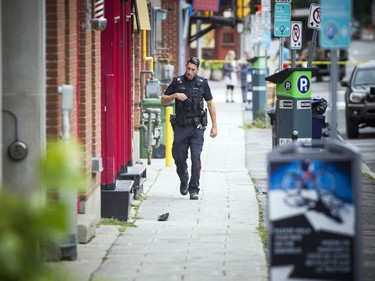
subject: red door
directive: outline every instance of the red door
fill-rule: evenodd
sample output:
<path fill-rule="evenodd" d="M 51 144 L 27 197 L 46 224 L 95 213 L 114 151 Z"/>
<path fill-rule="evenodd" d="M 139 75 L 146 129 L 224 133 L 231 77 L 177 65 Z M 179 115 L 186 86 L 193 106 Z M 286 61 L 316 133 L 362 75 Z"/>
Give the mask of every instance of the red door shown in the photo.
<path fill-rule="evenodd" d="M 105 2 L 105 17 L 107 20 L 107 27 L 101 34 L 101 54 L 102 96 L 101 100 L 102 104 L 102 153 L 104 170 L 101 175 L 101 183 L 103 188 L 108 189 L 113 189 L 116 179 L 120 172 L 126 171 L 127 164 L 131 163 L 132 122 L 131 67 L 131 21 L 127 17 L 131 11 L 131 0 L 109 0 Z"/>

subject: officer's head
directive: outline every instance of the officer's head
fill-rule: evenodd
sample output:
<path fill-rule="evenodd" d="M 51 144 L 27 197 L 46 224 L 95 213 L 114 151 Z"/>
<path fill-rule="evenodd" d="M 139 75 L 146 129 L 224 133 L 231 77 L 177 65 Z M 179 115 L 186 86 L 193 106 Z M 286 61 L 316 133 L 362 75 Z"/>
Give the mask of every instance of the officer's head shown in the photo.
<path fill-rule="evenodd" d="M 188 79 L 191 80 L 194 78 L 197 73 L 199 69 L 200 61 L 197 57 L 190 57 L 187 62 L 186 65 L 186 70 L 185 74 Z"/>

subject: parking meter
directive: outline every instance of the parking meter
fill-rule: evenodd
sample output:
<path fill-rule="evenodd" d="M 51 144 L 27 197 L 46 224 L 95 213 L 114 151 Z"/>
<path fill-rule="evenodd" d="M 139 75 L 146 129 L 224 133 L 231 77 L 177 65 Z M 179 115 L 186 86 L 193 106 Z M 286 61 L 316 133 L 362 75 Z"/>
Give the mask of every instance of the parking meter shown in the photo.
<path fill-rule="evenodd" d="M 312 123 L 311 100 L 311 78 L 318 72 L 318 68 L 288 68 L 265 78 L 266 80 L 276 84 L 276 96 L 275 127 L 275 145 L 284 145 L 293 142 L 293 134 L 298 134 L 298 141 L 302 142 L 307 145 L 311 145 L 312 137 Z"/>
<path fill-rule="evenodd" d="M 266 90 L 265 79 L 267 67 L 267 56 L 256 56 L 248 60 L 251 64 L 252 74 L 252 87 L 251 89 L 253 97 L 252 102 L 253 100 L 253 120 L 263 117 L 265 109 L 266 101 Z"/>

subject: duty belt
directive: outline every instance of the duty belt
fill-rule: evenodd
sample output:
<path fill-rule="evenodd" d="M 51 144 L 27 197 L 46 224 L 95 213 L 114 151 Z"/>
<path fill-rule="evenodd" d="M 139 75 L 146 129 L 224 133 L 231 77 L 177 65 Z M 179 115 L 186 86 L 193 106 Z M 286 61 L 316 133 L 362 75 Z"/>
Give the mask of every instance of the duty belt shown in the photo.
<path fill-rule="evenodd" d="M 192 125 L 193 126 L 197 127 L 200 125 L 204 126 L 203 127 L 207 126 L 207 120 L 206 115 L 201 116 L 189 117 L 185 116 L 181 116 L 171 115 L 170 117 L 170 121 L 172 125 L 172 126 L 177 125 L 183 127 Z"/>

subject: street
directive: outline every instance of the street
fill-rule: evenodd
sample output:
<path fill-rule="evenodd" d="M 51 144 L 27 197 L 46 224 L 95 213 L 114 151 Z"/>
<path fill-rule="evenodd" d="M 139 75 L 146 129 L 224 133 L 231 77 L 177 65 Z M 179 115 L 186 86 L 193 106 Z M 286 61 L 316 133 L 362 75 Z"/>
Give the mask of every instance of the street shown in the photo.
<path fill-rule="evenodd" d="M 375 256 L 374 239 L 375 227 L 373 223 L 373 218 L 375 215 L 375 209 L 373 203 L 375 199 L 374 179 L 366 175 L 362 178 L 361 195 L 361 216 L 363 251 L 363 280 L 369 281 L 373 279 L 375 267 L 374 266 Z M 267 176 L 259 165 L 262 161 L 266 167 L 267 161 L 262 150 L 253 150 L 253 146 L 266 139 L 270 139 L 270 133 L 259 129 L 252 129 L 247 134 L 247 166 L 255 183 L 259 201 L 262 211 L 263 223 L 267 226 L 267 221 L 268 201 Z M 374 143 L 375 133 L 375 128 L 370 128 L 360 129 L 360 135 L 358 139 L 348 139 L 346 135 L 344 112 L 345 108 L 344 95 L 344 90 L 338 82 L 337 101 L 337 116 L 332 117 L 336 120 L 339 138 L 346 142 L 358 148 L 361 154 L 363 162 L 367 165 L 374 176 L 375 166 L 375 147 Z M 373 42 L 367 41 L 353 41 L 349 51 L 349 61 L 346 73 L 348 78 L 356 62 L 362 62 L 375 59 L 375 51 L 373 47 Z M 320 96 L 324 98 L 330 103 L 331 99 L 330 86 L 330 78 L 325 76 L 322 82 L 312 81 L 312 97 Z M 331 122 L 331 110 L 328 108 L 325 114 L 327 122 Z M 252 112 L 245 112 L 245 119 L 251 118 Z M 254 135 L 262 136 L 258 139 L 254 139 Z"/>
<path fill-rule="evenodd" d="M 344 92 L 345 88 L 341 87 L 339 82 L 337 88 L 337 114 L 336 119 L 339 136 L 343 138 L 346 142 L 351 144 L 358 148 L 361 151 L 363 160 L 372 171 L 375 171 L 375 147 L 374 143 L 375 133 L 375 128 L 368 127 L 366 128 L 360 129 L 360 137 L 357 139 L 348 139 L 346 135 L 345 125 L 345 109 Z M 374 42 L 368 41 L 352 41 L 349 51 L 349 63 L 347 64 L 346 77 L 343 79 L 349 79 L 352 69 L 358 61 L 359 63 L 375 59 L 375 49 L 372 47 Z M 322 82 L 313 82 L 312 85 L 313 96 L 320 96 L 330 101 L 331 99 L 331 94 L 329 90 L 330 86 L 330 78 L 325 76 Z M 332 117 L 329 108 L 325 114 L 328 122 L 332 122 L 330 120 Z"/>

